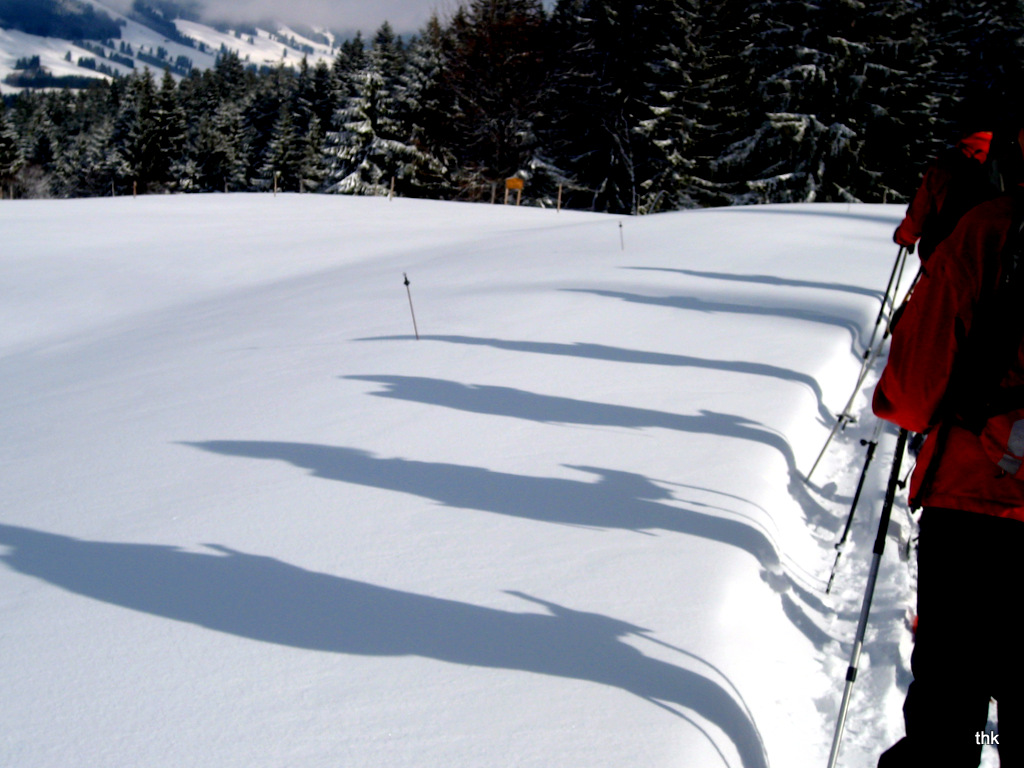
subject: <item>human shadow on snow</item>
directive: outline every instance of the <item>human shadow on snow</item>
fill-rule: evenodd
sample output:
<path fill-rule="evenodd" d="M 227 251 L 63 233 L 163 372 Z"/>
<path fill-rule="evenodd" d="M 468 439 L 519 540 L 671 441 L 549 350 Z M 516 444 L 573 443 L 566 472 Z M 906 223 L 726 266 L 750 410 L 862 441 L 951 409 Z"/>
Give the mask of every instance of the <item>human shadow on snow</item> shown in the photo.
<path fill-rule="evenodd" d="M 662 502 L 675 498 L 671 492 L 640 474 L 601 468 L 566 465 L 571 469 L 598 476 L 598 481 L 518 475 L 464 465 L 379 457 L 355 448 L 298 443 L 263 441 L 210 441 L 183 444 L 224 455 L 283 461 L 309 471 L 315 477 L 415 495 L 454 508 L 474 510 L 549 523 L 597 529 L 617 529 L 647 533 L 658 530 L 704 538 L 746 551 L 762 565 L 762 576 L 780 596 L 792 624 L 821 649 L 829 639 L 797 604 L 786 605 L 791 590 L 800 596 L 802 588 L 784 571 L 775 542 L 749 519 L 724 518 L 710 511 L 723 508 L 684 499 L 685 508 Z M 820 604 L 817 613 L 830 613 Z"/>
<path fill-rule="evenodd" d="M 871 222 L 885 225 L 894 228 L 898 225 L 903 217 L 903 213 L 873 213 L 862 211 L 852 210 L 830 209 L 823 205 L 807 205 L 803 206 L 795 205 L 772 206 L 756 205 L 726 206 L 701 210 L 701 214 L 723 214 L 727 215 L 742 214 L 760 214 L 790 216 L 808 216 L 838 218 Z"/>
<path fill-rule="evenodd" d="M 819 413 L 824 423 L 831 424 L 835 416 L 824 406 L 821 386 L 814 377 L 791 369 L 769 364 L 744 361 L 720 360 L 683 355 L 638 350 L 591 343 L 571 343 L 535 342 L 452 335 L 420 335 L 420 340 L 483 346 L 512 351 L 553 355 L 636 364 L 687 367 L 774 378 L 807 386 L 815 394 Z M 407 340 L 414 337 L 407 335 L 366 338 L 359 341 Z"/>
<path fill-rule="evenodd" d="M 563 290 L 567 292 L 589 294 L 636 303 L 707 313 L 722 313 L 785 318 L 834 326 L 841 328 L 849 332 L 852 342 L 857 342 L 860 338 L 861 324 L 851 317 L 844 317 L 813 307 L 804 308 L 796 306 L 774 306 L 713 301 L 694 296 L 656 296 L 609 290 L 568 288 Z"/>
<path fill-rule="evenodd" d="M 881 301 L 882 297 L 881 291 L 848 284 L 821 282 L 779 277 L 774 275 L 752 275 L 731 273 L 709 272 L 687 269 L 652 267 L 623 267 L 630 270 L 666 272 L 701 278 L 732 282 L 739 282 L 770 286 L 803 288 L 841 292 L 862 296 Z"/>
<path fill-rule="evenodd" d="M 537 521 L 604 529 L 617 529 L 645 532 L 660 530 L 689 534 L 731 545 L 750 553 L 764 568 L 777 569 L 780 561 L 775 547 L 764 532 L 745 522 L 673 506 L 659 501 L 673 498 L 671 493 L 639 474 L 594 467 L 568 467 L 598 477 L 598 482 L 513 474 L 465 465 L 379 457 L 355 448 L 286 442 L 254 441 L 210 441 L 184 444 L 223 455 L 284 461 L 311 472 L 315 477 L 416 495 L 453 508 L 470 509 Z"/>
<path fill-rule="evenodd" d="M 545 612 L 512 612 L 383 587 L 342 577 L 310 571 L 275 559 L 208 544 L 212 552 L 188 552 L 169 546 L 88 541 L 0 523 L 0 542 L 7 550 L 0 558 L 12 569 L 77 594 L 114 605 L 258 641 L 314 651 L 367 656 L 416 656 L 467 666 L 524 671 L 612 686 L 648 700 L 692 722 L 679 708 L 690 710 L 717 726 L 733 742 L 745 768 L 767 768 L 768 761 L 757 727 L 741 699 L 704 675 L 645 655 L 622 639 L 646 633 L 642 628 L 599 614 L 579 611 L 524 595 L 519 596 L 543 607 Z"/>
<path fill-rule="evenodd" d="M 632 428 L 660 428 L 732 438 L 757 442 L 775 449 L 785 460 L 789 476 L 788 491 L 801 508 L 808 523 L 828 531 L 837 529 L 839 522 L 813 498 L 799 470 L 791 447 L 784 436 L 743 417 L 703 410 L 696 415 L 686 415 L 629 406 L 599 403 L 557 396 L 542 395 L 508 387 L 466 384 L 434 378 L 378 375 L 374 376 L 347 376 L 342 378 L 379 383 L 385 386 L 385 391 L 373 393 L 377 396 L 423 403 L 483 414 L 504 416 L 545 423 Z"/>

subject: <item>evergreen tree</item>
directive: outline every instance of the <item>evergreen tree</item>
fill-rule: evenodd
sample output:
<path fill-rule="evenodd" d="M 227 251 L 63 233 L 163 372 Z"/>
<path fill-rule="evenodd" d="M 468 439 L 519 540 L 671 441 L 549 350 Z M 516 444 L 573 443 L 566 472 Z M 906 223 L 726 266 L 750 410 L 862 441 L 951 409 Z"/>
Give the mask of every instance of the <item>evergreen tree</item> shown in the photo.
<path fill-rule="evenodd" d="M 264 161 L 258 177 L 262 188 L 275 188 L 281 191 L 300 191 L 304 175 L 304 164 L 307 157 L 306 148 L 300 138 L 291 112 L 286 104 L 282 105 L 264 156 Z"/>
<path fill-rule="evenodd" d="M 181 187 L 198 191 L 236 191 L 248 189 L 248 178 L 254 167 L 252 147 L 256 137 L 247 118 L 260 80 L 255 75 L 247 73 L 237 55 L 229 52 L 219 57 L 214 68 L 188 80 L 182 87 L 181 102 L 188 113 L 195 116 L 189 131 L 189 147 L 179 173 Z"/>
<path fill-rule="evenodd" d="M 333 69 L 321 60 L 314 68 L 312 76 L 312 92 L 305 97 L 309 102 L 310 115 L 316 117 L 321 127 L 329 125 L 335 110 L 338 105 L 338 96 L 339 84 Z M 307 129 L 310 121 L 307 121 Z"/>
<path fill-rule="evenodd" d="M 4 109 L 2 100 L 0 100 L 0 191 L 13 193 L 14 180 L 24 164 L 24 157 L 21 151 L 17 134 L 12 120 Z"/>
<path fill-rule="evenodd" d="M 345 41 L 339 49 L 332 66 L 332 72 L 337 88 L 334 98 L 335 105 L 341 105 L 347 99 L 356 95 L 359 89 L 358 85 L 360 78 L 360 74 L 367 68 L 367 56 L 364 43 L 361 34 L 357 33 L 353 39 Z"/>
<path fill-rule="evenodd" d="M 202 191 L 236 191 L 247 189 L 246 174 L 249 163 L 249 137 L 241 104 L 233 101 L 220 103 L 213 115 L 200 117 L 192 168 L 195 175 L 188 185 Z"/>
<path fill-rule="evenodd" d="M 156 98 L 156 89 L 150 69 L 146 68 L 139 73 L 131 75 L 114 122 L 111 151 L 113 158 L 112 165 L 116 175 L 116 183 L 119 193 L 130 193 L 134 190 L 144 194 L 152 184 L 157 184 L 163 162 L 157 147 L 154 114 Z"/>
<path fill-rule="evenodd" d="M 301 142 L 302 156 L 299 168 L 299 192 L 313 192 L 319 190 L 327 177 L 327 166 L 325 160 L 324 146 L 326 137 L 319 118 L 317 114 L 313 114 L 310 118 L 305 135 Z"/>
<path fill-rule="evenodd" d="M 735 202 L 798 202 L 858 199 L 854 190 L 871 188 L 857 161 L 864 139 L 861 113 L 863 77 L 870 47 L 856 36 L 863 28 L 864 4 L 857 2 L 813 2 L 801 0 L 783 0 L 747 5 L 751 25 L 744 28 L 750 42 L 748 61 L 756 85 L 749 112 L 758 125 L 740 125 L 718 166 L 720 177 L 737 183 Z"/>
<path fill-rule="evenodd" d="M 173 78 L 169 71 L 165 70 L 160 89 L 155 96 L 152 118 L 152 138 L 154 159 L 151 169 L 153 179 L 158 188 L 166 189 L 176 187 L 183 162 L 187 137 L 187 119 L 178 98 L 177 87 Z"/>
<path fill-rule="evenodd" d="M 638 213 L 645 179 L 641 169 L 648 157 L 650 140 L 642 135 L 642 124 L 654 116 L 650 106 L 654 91 L 649 33 L 674 22 L 673 17 L 661 15 L 670 11 L 669 3 L 635 3 L 624 0 L 561 0 L 555 11 L 555 32 L 564 63 L 557 81 L 558 104 L 554 106 L 549 140 L 576 183 L 568 195 L 569 205 L 619 213 Z"/>
<path fill-rule="evenodd" d="M 678 0 L 674 2 L 651 2 L 642 35 L 649 40 L 651 53 L 643 68 L 648 85 L 645 100 L 649 113 L 645 118 L 641 109 L 635 129 L 638 160 L 638 212 L 696 207 L 706 196 L 707 182 L 701 177 L 695 156 L 696 144 L 706 107 L 698 91 L 699 74 L 704 66 L 704 53 L 699 40 L 699 9 L 696 0 Z"/>
<path fill-rule="evenodd" d="M 871 191 L 860 190 L 858 196 L 867 201 L 890 202 L 907 199 L 916 190 L 923 168 L 940 150 L 941 127 L 932 87 L 934 62 L 925 30 L 925 20 L 913 0 L 866 0 L 865 33 L 871 41 L 870 58 L 865 68 L 862 101 L 864 143 L 857 161 L 872 175 Z"/>
<path fill-rule="evenodd" d="M 60 97 L 53 94 L 40 94 L 37 100 L 29 97 L 23 128 L 22 149 L 25 161 L 20 178 L 27 197 L 51 197 L 51 174 L 61 146 L 66 139 L 66 135 L 61 125 Z"/>
<path fill-rule="evenodd" d="M 224 51 L 217 59 L 213 72 L 213 81 L 219 102 L 232 101 L 243 101 L 254 86 L 253 77 L 248 74 L 237 53 L 233 51 Z"/>
<path fill-rule="evenodd" d="M 16 179 L 21 195 L 78 195 L 128 191 L 201 190 L 267 188 L 277 173 L 282 188 L 383 194 L 394 184 L 399 194 L 484 200 L 509 175 L 528 179 L 527 199 L 551 201 L 561 184 L 565 206 L 629 213 L 735 203 L 846 200 L 893 201 L 914 193 L 923 164 L 967 128 L 988 127 L 989 116 L 1019 102 L 1022 72 L 1022 3 L 1012 0 L 559 0 L 549 20 L 538 0 L 468 0 L 443 24 L 434 17 L 408 46 L 384 23 L 367 45 L 359 35 L 343 44 L 334 61 L 257 73 L 226 51 L 209 71 L 194 71 L 177 85 L 167 72 L 158 86 L 148 69 L 84 91 L 26 92 L 9 101 L 0 126 L 0 173 Z"/>
<path fill-rule="evenodd" d="M 997 115 L 1010 105 L 1020 103 L 1024 62 L 1022 58 L 1022 31 L 1024 27 L 1024 8 L 1015 0 L 921 0 L 921 13 L 935 62 L 932 71 L 932 86 L 935 99 L 936 127 L 942 143 L 948 144 L 964 126 Z"/>
<path fill-rule="evenodd" d="M 545 16 L 539 0 L 474 0 L 467 9 L 456 14 L 449 26 L 447 46 L 442 73 L 444 85 L 452 95 L 453 110 L 449 143 L 458 161 L 457 177 L 465 197 L 481 197 L 488 194 L 492 184 L 517 174 L 528 175 L 539 148 L 535 119 L 548 87 L 545 59 L 547 46 Z"/>
<path fill-rule="evenodd" d="M 449 93 L 442 84 L 442 71 L 444 64 L 444 32 L 435 14 L 408 48 L 405 66 L 400 74 L 398 86 L 398 120 L 407 142 L 422 153 L 422 161 L 415 164 L 406 178 L 403 193 L 421 197 L 442 198 L 454 195 L 451 171 L 455 163 L 454 153 L 449 145 L 452 117 L 452 105 Z"/>
<path fill-rule="evenodd" d="M 245 111 L 245 121 L 250 137 L 249 149 L 252 165 L 246 172 L 247 178 L 252 178 L 262 188 L 268 188 L 267 179 L 262 176 L 269 158 L 269 144 L 273 139 L 283 110 L 289 112 L 290 130 L 295 131 L 296 102 L 298 82 L 293 71 L 282 65 L 263 76 L 257 83 L 252 97 Z"/>
<path fill-rule="evenodd" d="M 60 197 L 74 197 L 110 195 L 115 188 L 117 178 L 121 177 L 119 161 L 110 148 L 114 131 L 112 121 L 108 119 L 72 137 L 62 145 L 54 164 L 53 181 L 54 193 Z"/>
<path fill-rule="evenodd" d="M 429 162 L 429 157 L 408 142 L 399 119 L 399 84 L 402 67 L 402 50 L 389 25 L 385 24 L 376 35 L 364 69 L 354 82 L 355 92 L 335 114 L 336 129 L 327 143 L 332 162 L 326 183 L 328 191 L 348 194 L 389 195 L 393 179 L 399 192 L 405 192 L 407 180 L 415 176 L 417 165 Z"/>

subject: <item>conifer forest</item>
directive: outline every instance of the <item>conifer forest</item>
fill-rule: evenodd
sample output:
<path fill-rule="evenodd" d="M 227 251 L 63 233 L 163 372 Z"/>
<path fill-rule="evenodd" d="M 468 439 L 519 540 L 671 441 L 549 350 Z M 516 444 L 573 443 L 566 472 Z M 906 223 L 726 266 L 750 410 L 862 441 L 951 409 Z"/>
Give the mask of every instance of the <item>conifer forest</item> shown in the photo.
<path fill-rule="evenodd" d="M 69 197 L 136 194 L 275 190 L 502 202 L 507 177 L 523 179 L 523 203 L 635 215 L 702 206 L 805 201 L 902 202 L 916 189 L 923 166 L 962 130 L 980 129 L 1020 101 L 1024 15 L 1018 0 L 562 0 L 547 11 L 539 0 L 470 0 L 443 18 L 434 17 L 414 36 L 400 37 L 385 23 L 373 34 L 344 42 L 334 61 L 257 71 L 227 52 L 209 69 L 177 77 L 144 70 L 79 90 L 28 91 L 3 97 L 0 115 L 0 185 L 6 197 Z"/>

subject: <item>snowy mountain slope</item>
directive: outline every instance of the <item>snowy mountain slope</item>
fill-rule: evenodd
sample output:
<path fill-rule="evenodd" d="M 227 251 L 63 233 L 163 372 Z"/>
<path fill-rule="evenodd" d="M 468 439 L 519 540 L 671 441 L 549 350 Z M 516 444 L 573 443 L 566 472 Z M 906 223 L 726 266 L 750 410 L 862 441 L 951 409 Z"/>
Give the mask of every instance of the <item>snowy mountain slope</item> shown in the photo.
<path fill-rule="evenodd" d="M 127 16 L 101 0 L 82 0 L 121 24 L 121 36 L 113 40 L 113 47 L 107 45 L 108 40 L 90 40 L 83 46 L 81 42 L 30 34 L 14 29 L 0 29 L 0 91 L 6 94 L 17 93 L 24 88 L 5 82 L 6 77 L 17 73 L 16 66 L 19 60 L 39 56 L 41 66 L 54 76 L 73 76 L 109 79 L 109 74 L 80 66 L 79 59 L 91 60 L 122 76 L 147 67 L 158 76 L 167 65 L 177 78 L 182 73 L 173 66 L 182 56 L 198 69 L 212 68 L 221 50 L 229 50 L 238 54 L 243 63 L 257 67 L 298 66 L 305 57 L 311 66 L 320 61 L 332 61 L 336 53 L 333 34 L 324 33 L 329 43 L 310 39 L 285 25 L 271 30 L 256 28 L 256 34 L 219 30 L 197 21 L 178 19 L 172 21 L 178 33 L 194 41 L 193 45 L 186 45 L 135 19 Z M 132 59 L 133 67 L 122 62 L 124 58 Z"/>
<path fill-rule="evenodd" d="M 4 203 L 0 211 L 6 246 L 0 258 L 0 481 L 5 497 L 0 525 L 0 658 L 5 660 L 0 751 L 5 765 L 603 766 L 787 766 L 825 764 L 854 630 L 893 437 L 885 436 L 830 597 L 823 592 L 873 421 L 868 415 L 840 436 L 809 484 L 802 480 L 854 382 L 894 254 L 889 236 L 901 212 L 893 206 L 787 206 L 699 211 L 626 219 L 585 213 L 378 198 L 216 195 Z M 840 764 L 866 767 L 899 732 L 912 594 L 910 569 L 896 553 L 910 526 L 902 509 L 895 516 Z M 413 336 L 410 294 L 421 339 Z"/>

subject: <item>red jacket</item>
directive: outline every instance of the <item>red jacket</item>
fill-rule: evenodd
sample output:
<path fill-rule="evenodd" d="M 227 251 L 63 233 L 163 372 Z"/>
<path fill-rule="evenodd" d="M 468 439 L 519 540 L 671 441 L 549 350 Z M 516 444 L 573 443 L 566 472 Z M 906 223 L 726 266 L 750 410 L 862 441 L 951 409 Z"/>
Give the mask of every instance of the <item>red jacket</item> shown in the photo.
<path fill-rule="evenodd" d="M 965 184 L 972 188 L 967 193 L 968 197 L 981 194 L 980 169 L 987 157 L 992 134 L 987 132 L 977 132 L 964 137 L 957 145 L 933 161 L 926 170 L 918 189 L 893 237 L 894 241 L 901 246 L 908 247 L 915 245 L 930 228 L 943 225 L 937 223 L 953 184 Z M 921 249 L 922 260 L 928 258 L 935 244 L 922 242 Z M 940 232 L 936 240 L 941 240 L 947 232 Z"/>
<path fill-rule="evenodd" d="M 935 217 L 942 206 L 952 177 L 952 172 L 946 165 L 935 162 L 927 168 L 917 191 L 907 210 L 906 215 L 894 234 L 893 240 L 901 246 L 908 247 L 915 245 L 920 238 L 929 220 Z"/>
<path fill-rule="evenodd" d="M 978 436 L 959 426 L 952 426 L 930 483 L 921 496 L 921 485 L 927 467 L 936 452 L 937 412 L 950 380 L 950 376 L 973 318 L 974 308 L 982 290 L 983 265 L 986 258 L 999 259 L 1013 219 L 1013 202 L 1005 195 L 979 205 L 962 218 L 953 233 L 936 247 L 892 336 L 889 360 L 874 392 L 873 407 L 875 414 L 913 432 L 929 432 L 911 480 L 911 498 L 922 506 L 944 507 L 1015 518 L 1024 521 L 1024 482 L 1004 474 L 985 453 Z M 1024 385 L 1024 343 L 1015 364 L 1004 380 L 1003 385 Z"/>

